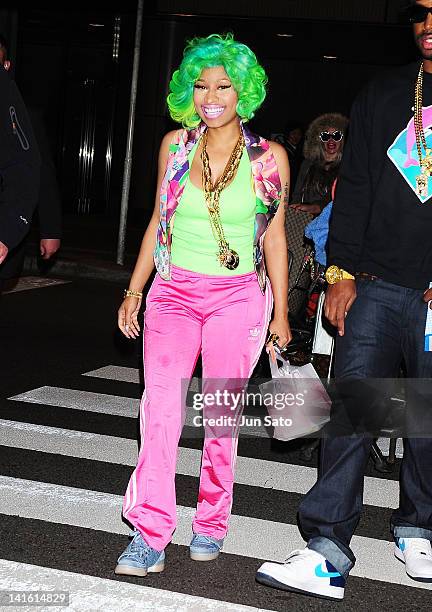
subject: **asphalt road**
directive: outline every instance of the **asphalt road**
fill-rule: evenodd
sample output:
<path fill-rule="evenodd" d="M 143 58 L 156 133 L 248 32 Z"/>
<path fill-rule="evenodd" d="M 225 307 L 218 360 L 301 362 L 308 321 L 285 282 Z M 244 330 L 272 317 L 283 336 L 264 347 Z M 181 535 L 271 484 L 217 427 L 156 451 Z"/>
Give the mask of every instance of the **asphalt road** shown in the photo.
<path fill-rule="evenodd" d="M 240 440 L 237 478 L 230 531 L 223 554 L 214 563 L 195 563 L 189 559 L 187 546 L 190 536 L 190 522 L 196 502 L 201 439 L 184 434 L 181 440 L 177 477 L 178 529 L 167 551 L 167 565 L 164 573 L 143 579 L 115 577 L 113 569 L 117 557 L 126 544 L 128 529 L 121 521 L 121 500 L 137 456 L 137 409 L 142 391 L 141 342 L 124 340 L 116 330 L 116 310 L 121 300 L 122 287 L 108 282 L 79 280 L 4 294 L 0 299 L 0 351 L 1 355 L 0 424 L 1 487 L 0 504 L 0 604 L 5 590 L 51 589 L 70 592 L 70 606 L 64 610 L 156 610 L 160 611 L 323 610 L 417 611 L 431 609 L 431 585 L 421 585 L 407 579 L 402 566 L 394 560 L 388 526 L 392 507 L 397 503 L 398 461 L 395 472 L 384 477 L 368 465 L 365 489 L 365 509 L 354 540 L 359 562 L 348 582 L 344 603 L 334 603 L 268 589 L 254 582 L 255 572 L 264 559 L 282 560 L 294 548 L 304 546 L 296 528 L 296 513 L 299 502 L 316 477 L 316 453 L 310 463 L 301 459 L 298 443 L 277 443 L 260 434 Z M 18 609 L 41 610 L 44 606 L 28 605 Z"/>

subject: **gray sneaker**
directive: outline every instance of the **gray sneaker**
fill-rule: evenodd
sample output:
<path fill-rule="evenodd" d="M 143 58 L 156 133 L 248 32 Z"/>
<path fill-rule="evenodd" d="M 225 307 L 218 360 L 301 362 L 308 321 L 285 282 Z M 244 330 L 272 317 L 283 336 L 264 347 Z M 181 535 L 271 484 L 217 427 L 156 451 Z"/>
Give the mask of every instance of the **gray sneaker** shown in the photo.
<path fill-rule="evenodd" d="M 115 574 L 120 575 L 145 576 L 149 573 L 156 573 L 164 571 L 165 557 L 165 551 L 157 551 L 149 546 L 142 537 L 139 531 L 135 530 L 130 533 L 132 540 L 117 560 L 117 565 L 115 569 Z"/>
<path fill-rule="evenodd" d="M 222 539 L 219 540 L 210 536 L 194 534 L 190 544 L 190 559 L 197 561 L 208 561 L 216 559 L 219 555 L 221 551 L 224 540 Z"/>

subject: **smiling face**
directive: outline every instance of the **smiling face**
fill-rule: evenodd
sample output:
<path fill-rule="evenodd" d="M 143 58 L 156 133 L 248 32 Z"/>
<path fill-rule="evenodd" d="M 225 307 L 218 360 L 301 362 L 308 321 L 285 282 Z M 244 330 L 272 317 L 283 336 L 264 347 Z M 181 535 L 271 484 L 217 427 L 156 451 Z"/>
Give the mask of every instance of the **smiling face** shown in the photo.
<path fill-rule="evenodd" d="M 337 142 L 332 138 L 331 138 L 325 142 L 321 142 L 323 148 L 324 156 L 326 162 L 331 162 L 335 160 L 339 155 L 343 145 L 343 138 Z M 338 131 L 337 128 L 330 126 L 323 131 L 331 135 L 339 133 L 339 129 Z"/>
<path fill-rule="evenodd" d="M 222 127 L 239 119 L 236 110 L 238 99 L 237 93 L 222 65 L 217 67 L 207 68 L 202 71 L 199 79 L 195 82 L 193 98 L 196 110 L 201 119 L 211 128 Z"/>
<path fill-rule="evenodd" d="M 422 55 L 426 60 L 432 60 L 432 12 L 425 11 L 424 20 L 418 23 L 413 23 L 413 30 L 416 43 L 419 48 Z M 418 0 L 416 3 L 416 7 L 432 10 L 432 0 Z"/>

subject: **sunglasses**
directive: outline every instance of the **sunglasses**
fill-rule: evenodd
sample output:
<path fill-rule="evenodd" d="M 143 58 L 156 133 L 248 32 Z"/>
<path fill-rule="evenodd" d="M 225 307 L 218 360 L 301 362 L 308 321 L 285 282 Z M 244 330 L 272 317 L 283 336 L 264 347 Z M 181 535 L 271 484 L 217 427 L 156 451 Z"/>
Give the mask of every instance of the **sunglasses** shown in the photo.
<path fill-rule="evenodd" d="M 321 132 L 319 137 L 322 142 L 327 142 L 330 140 L 337 142 L 341 141 L 343 137 L 343 133 L 338 130 L 332 133 L 325 131 Z"/>
<path fill-rule="evenodd" d="M 426 21 L 428 17 L 429 13 L 432 13 L 432 7 L 430 8 L 419 5 L 414 5 L 408 8 L 408 18 L 411 23 L 422 23 Z"/>

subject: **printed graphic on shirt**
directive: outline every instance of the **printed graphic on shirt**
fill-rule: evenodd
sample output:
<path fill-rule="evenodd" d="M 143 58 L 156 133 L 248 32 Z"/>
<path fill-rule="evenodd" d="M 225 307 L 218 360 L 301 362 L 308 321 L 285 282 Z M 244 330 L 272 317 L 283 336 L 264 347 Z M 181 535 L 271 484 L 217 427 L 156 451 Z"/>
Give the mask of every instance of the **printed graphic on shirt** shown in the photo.
<path fill-rule="evenodd" d="M 419 195 L 416 191 L 416 178 L 420 173 L 420 168 L 415 135 L 414 116 L 409 122 L 406 128 L 398 135 L 393 143 L 388 149 L 387 154 L 420 201 L 423 203 L 430 199 L 432 195 L 432 176 L 428 180 L 428 189 L 426 195 Z M 427 147 L 432 149 L 432 106 L 423 107 L 423 122 Z M 423 147 L 421 152 L 424 154 Z"/>

